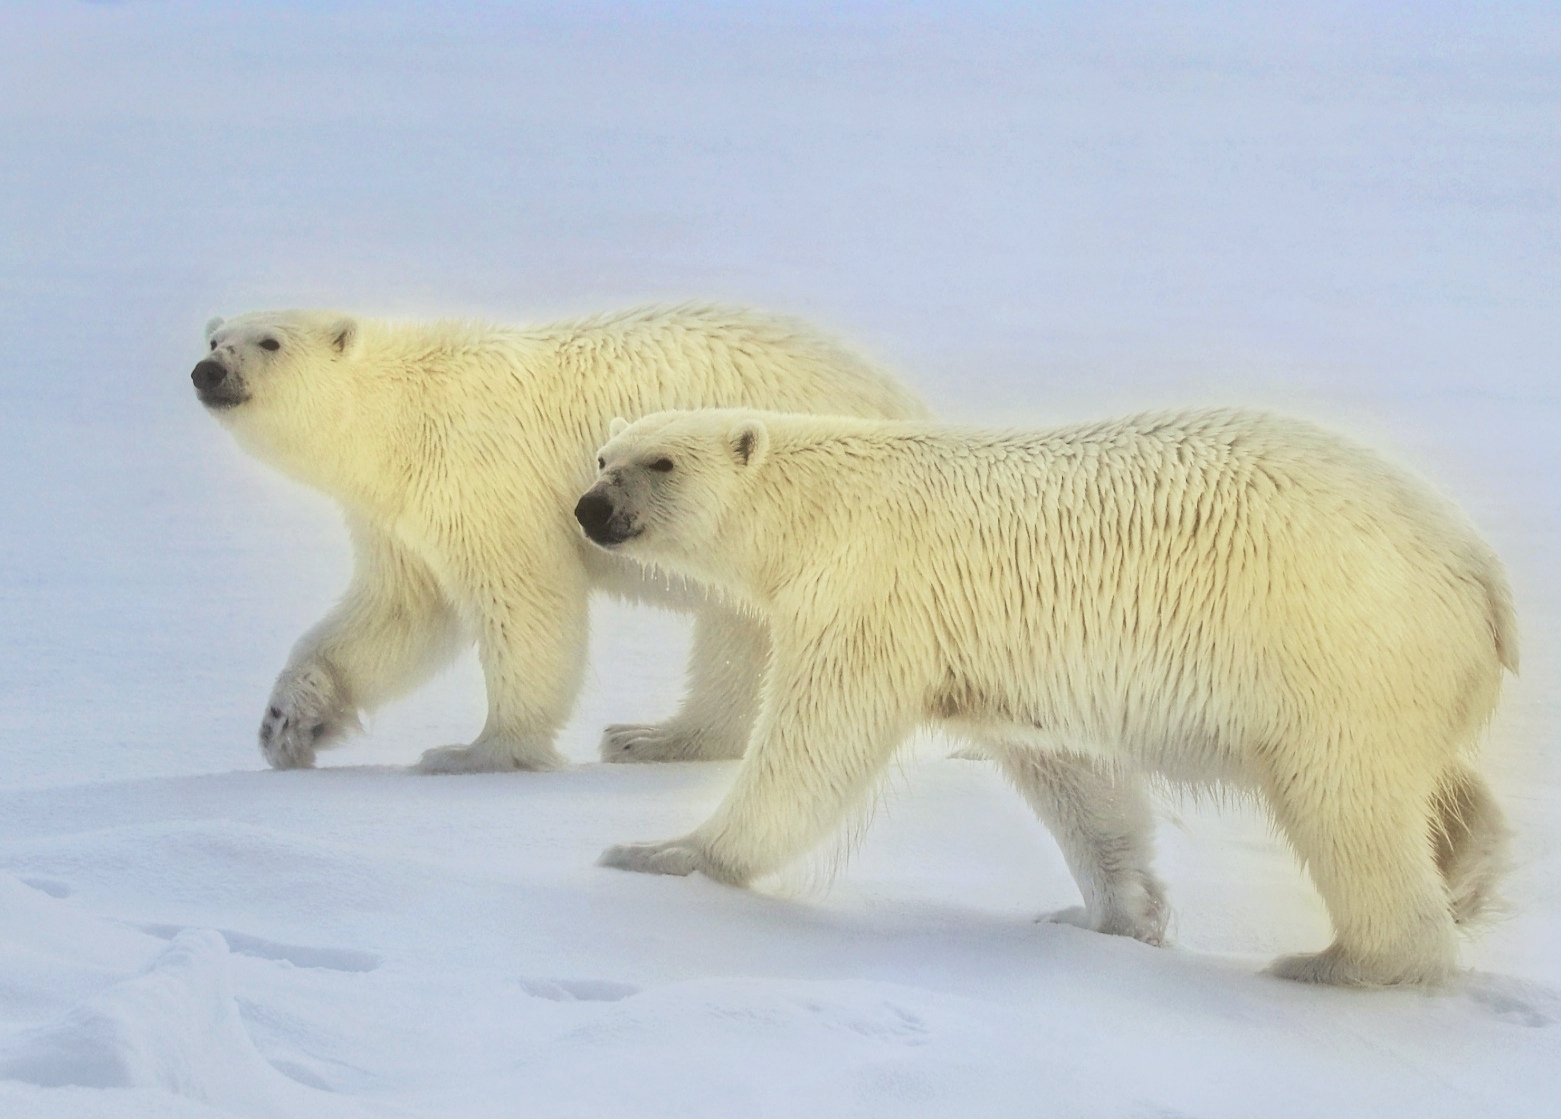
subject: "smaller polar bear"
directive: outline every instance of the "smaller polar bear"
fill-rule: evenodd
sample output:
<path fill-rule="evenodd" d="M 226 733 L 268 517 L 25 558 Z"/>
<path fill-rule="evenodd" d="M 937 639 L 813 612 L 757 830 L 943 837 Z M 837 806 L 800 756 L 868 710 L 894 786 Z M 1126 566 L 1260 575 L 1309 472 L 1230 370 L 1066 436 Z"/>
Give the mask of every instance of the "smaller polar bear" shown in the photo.
<path fill-rule="evenodd" d="M 406 693 L 475 641 L 487 686 L 488 720 L 475 743 L 428 750 L 417 768 L 434 773 L 556 768 L 563 763 L 553 743 L 580 689 L 585 664 L 588 592 L 594 589 L 697 613 L 688 694 L 681 711 L 665 724 L 609 726 L 601 750 L 611 762 L 738 756 L 747 740 L 767 644 L 761 626 L 676 581 L 647 579 L 637 563 L 605 555 L 581 539 L 570 510 L 591 475 L 592 455 L 615 416 L 719 405 L 896 418 L 925 416 L 914 395 L 845 347 L 795 322 L 750 311 L 690 305 L 648 308 L 527 328 L 461 322 L 386 321 L 320 311 L 261 312 L 208 324 L 208 352 L 191 373 L 197 395 L 209 412 L 257 457 L 335 499 L 345 511 L 357 558 L 352 584 L 339 606 L 300 639 L 274 687 L 260 730 L 261 751 L 273 767 L 303 767 L 357 724 L 358 714 Z"/>
<path fill-rule="evenodd" d="M 729 795 L 710 819 L 684 838 L 608 850 L 604 865 L 658 874 L 702 873 L 738 885 L 777 869 L 830 834 L 914 727 L 934 722 L 972 740 L 996 761 L 1056 836 L 1083 893 L 1088 927 L 1159 944 L 1167 919 L 1163 888 L 1150 868 L 1152 821 L 1143 775 L 1237 787 L 1262 796 L 1327 903 L 1336 939 L 1323 953 L 1280 958 L 1271 970 L 1290 979 L 1341 984 L 1436 983 L 1455 966 L 1455 930 L 1486 908 L 1503 862 L 1505 827 L 1487 786 L 1466 760 L 1518 655 L 1510 593 L 1498 559 L 1452 507 L 1376 456 L 1300 422 L 1227 410 L 1152 416 L 1033 433 L 972 431 L 933 425 L 718 411 L 653 415 L 616 432 L 601 451 L 601 475 L 576 508 L 584 532 L 603 548 L 712 585 L 769 623 L 773 654 L 751 743 Z"/>

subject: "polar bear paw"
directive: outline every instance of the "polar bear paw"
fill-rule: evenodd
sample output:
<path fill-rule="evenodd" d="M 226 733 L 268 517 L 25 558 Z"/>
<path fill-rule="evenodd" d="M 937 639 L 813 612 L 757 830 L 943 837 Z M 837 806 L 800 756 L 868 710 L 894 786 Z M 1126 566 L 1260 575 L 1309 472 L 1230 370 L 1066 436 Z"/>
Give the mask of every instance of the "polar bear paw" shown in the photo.
<path fill-rule="evenodd" d="M 1046 923 L 1066 925 L 1106 935 L 1126 936 L 1151 946 L 1159 947 L 1165 944 L 1165 921 L 1151 917 L 1134 920 L 1122 914 L 1114 914 L 1103 919 L 1095 919 L 1085 906 L 1074 906 L 1043 915 L 1039 920 Z"/>
<path fill-rule="evenodd" d="M 712 859 L 703 846 L 690 835 L 677 839 L 655 843 L 617 845 L 604 852 L 597 862 L 601 866 L 647 874 L 686 876 L 696 871 L 714 880 L 736 886 L 746 885 L 747 877 Z"/>
<path fill-rule="evenodd" d="M 600 745 L 602 761 L 613 763 L 642 763 L 733 759 L 741 757 L 746 743 L 706 730 L 671 721 L 657 724 L 613 724 L 605 728 Z"/>
<path fill-rule="evenodd" d="M 1126 936 L 1152 946 L 1164 946 L 1170 913 L 1163 886 L 1150 872 L 1139 871 L 1123 874 L 1100 899 L 1098 913 L 1085 906 L 1071 907 L 1046 915 L 1040 919 L 1051 923 L 1064 924 L 1107 935 Z"/>
<path fill-rule="evenodd" d="M 260 749 L 268 764 L 279 769 L 313 767 L 317 750 L 359 727 L 356 713 L 344 699 L 344 691 L 329 668 L 316 662 L 285 669 L 275 685 L 259 730 Z"/>
<path fill-rule="evenodd" d="M 615 845 L 604 852 L 597 865 L 640 873 L 681 876 L 686 876 L 702 868 L 703 859 L 699 850 L 681 840 L 661 843 Z"/>
<path fill-rule="evenodd" d="M 1381 987 L 1407 985 L 1435 986 L 1447 981 L 1455 967 L 1451 953 L 1439 951 L 1408 959 L 1365 961 L 1354 956 L 1336 943 L 1319 953 L 1284 956 L 1273 961 L 1266 970 L 1276 977 L 1297 982 L 1321 985 L 1365 987 Z"/>
<path fill-rule="evenodd" d="M 427 775 L 447 775 L 526 771 L 537 772 L 561 769 L 567 764 L 548 743 L 542 745 L 480 739 L 471 745 L 452 745 L 427 750 L 412 768 L 414 772 Z"/>
<path fill-rule="evenodd" d="M 1041 915 L 1038 920 L 1043 923 L 1066 925 L 1089 931 L 1096 931 L 1086 906 L 1074 906 Z"/>

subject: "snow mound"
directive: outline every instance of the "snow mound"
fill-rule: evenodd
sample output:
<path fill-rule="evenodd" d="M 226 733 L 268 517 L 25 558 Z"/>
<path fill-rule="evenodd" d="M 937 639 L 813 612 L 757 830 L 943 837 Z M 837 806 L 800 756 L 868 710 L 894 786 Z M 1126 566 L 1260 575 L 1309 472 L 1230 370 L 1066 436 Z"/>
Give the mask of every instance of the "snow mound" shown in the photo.
<path fill-rule="evenodd" d="M 68 896 L 70 888 L 52 879 L 23 879 L 0 872 L 0 1021 L 32 1022 L 45 1021 L 139 967 L 157 944 L 153 939 L 114 920 L 97 915 Z"/>
<path fill-rule="evenodd" d="M 154 1089 L 244 1115 L 267 1116 L 300 1109 L 302 1089 L 271 1067 L 256 1050 L 241 1019 L 231 985 L 228 944 L 219 933 L 209 930 L 184 930 L 139 975 L 119 983 L 67 1012 L 61 1020 L 22 1035 L 0 1057 L 0 1077 L 46 1087 Z"/>

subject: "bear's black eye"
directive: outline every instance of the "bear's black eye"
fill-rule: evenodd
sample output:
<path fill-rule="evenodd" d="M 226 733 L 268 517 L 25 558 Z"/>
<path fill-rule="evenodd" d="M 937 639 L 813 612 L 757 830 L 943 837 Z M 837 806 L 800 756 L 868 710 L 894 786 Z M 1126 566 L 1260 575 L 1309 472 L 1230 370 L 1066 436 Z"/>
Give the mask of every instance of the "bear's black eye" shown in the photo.
<path fill-rule="evenodd" d="M 605 461 L 603 457 L 598 457 L 597 462 L 599 470 L 605 470 Z"/>
<path fill-rule="evenodd" d="M 217 347 L 217 341 L 213 338 L 210 342 L 210 349 L 214 351 Z"/>
<path fill-rule="evenodd" d="M 674 469 L 674 462 L 669 458 L 663 457 L 651 463 L 649 469 L 659 472 L 669 472 Z"/>
<path fill-rule="evenodd" d="M 276 339 L 270 338 L 266 338 L 259 341 L 259 346 L 264 349 L 270 351 L 276 351 L 280 348 L 280 344 Z"/>

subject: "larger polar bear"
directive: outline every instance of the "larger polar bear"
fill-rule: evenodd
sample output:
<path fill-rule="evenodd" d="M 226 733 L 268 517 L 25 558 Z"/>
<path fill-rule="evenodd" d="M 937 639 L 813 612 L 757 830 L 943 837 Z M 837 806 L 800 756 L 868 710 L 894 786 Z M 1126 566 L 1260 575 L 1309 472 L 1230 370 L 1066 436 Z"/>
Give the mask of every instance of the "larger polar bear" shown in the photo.
<path fill-rule="evenodd" d="M 252 314 L 208 325 L 209 352 L 191 374 L 200 399 L 238 441 L 259 458 L 336 499 L 345 510 L 357 559 L 353 581 L 341 604 L 299 640 L 271 695 L 260 733 L 263 754 L 274 767 L 299 767 L 357 723 L 357 715 L 407 691 L 475 640 L 486 681 L 489 716 L 476 742 L 425 752 L 418 768 L 435 773 L 550 768 L 562 764 L 553 742 L 582 685 L 590 588 L 698 611 L 688 695 L 679 714 L 664 725 L 609 727 L 602 748 L 610 761 L 736 756 L 746 743 L 766 647 L 761 626 L 672 581 L 647 579 L 639 566 L 587 546 L 569 515 L 612 418 L 664 409 L 727 405 L 885 417 L 925 415 L 914 396 L 847 349 L 793 322 L 738 310 L 689 306 L 650 308 L 526 329 L 457 322 L 392 322 L 310 310 Z"/>
<path fill-rule="evenodd" d="M 715 411 L 652 416 L 619 431 L 601 451 L 602 471 L 576 511 L 587 534 L 606 549 L 709 583 L 769 622 L 773 652 L 752 742 L 726 800 L 703 826 L 675 841 L 610 849 L 604 864 L 646 872 L 707 875 L 737 885 L 778 868 L 830 833 L 915 726 L 936 722 L 974 740 L 998 763 L 1057 837 L 1084 896 L 1090 927 L 1159 943 L 1166 921 L 1163 889 L 1150 868 L 1151 818 L 1141 774 L 1239 787 L 1262 796 L 1326 901 L 1337 937 L 1323 953 L 1279 959 L 1272 970 L 1291 979 L 1347 984 L 1437 982 L 1455 963 L 1455 929 L 1485 908 L 1503 863 L 1502 815 L 1467 758 L 1518 655 L 1510 593 L 1499 561 L 1453 508 L 1374 455 L 1297 421 L 1226 411 L 1149 416 L 1034 433 L 993 433 L 932 425 Z"/>

